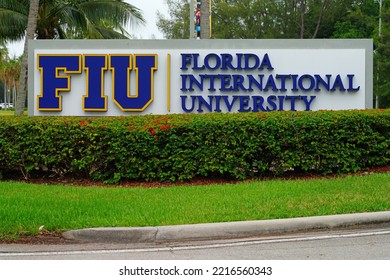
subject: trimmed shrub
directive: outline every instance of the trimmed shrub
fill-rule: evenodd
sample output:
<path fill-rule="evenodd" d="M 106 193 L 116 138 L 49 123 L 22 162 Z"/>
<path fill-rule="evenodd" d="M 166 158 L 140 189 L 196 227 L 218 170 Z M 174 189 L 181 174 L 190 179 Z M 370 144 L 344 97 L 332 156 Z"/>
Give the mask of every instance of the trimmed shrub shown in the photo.
<path fill-rule="evenodd" d="M 123 180 L 161 181 L 180 181 L 189 180 L 195 177 L 221 177 L 237 179 L 245 179 L 273 175 L 278 176 L 288 172 L 318 173 L 322 174 L 354 172 L 372 167 L 388 165 L 390 161 L 390 110 L 354 110 L 350 111 L 284 112 L 232 114 L 191 114 L 88 118 L 70 117 L 0 117 L 0 173 L 4 175 L 17 172 L 26 178 L 38 176 L 81 176 L 109 183 L 116 183 Z"/>

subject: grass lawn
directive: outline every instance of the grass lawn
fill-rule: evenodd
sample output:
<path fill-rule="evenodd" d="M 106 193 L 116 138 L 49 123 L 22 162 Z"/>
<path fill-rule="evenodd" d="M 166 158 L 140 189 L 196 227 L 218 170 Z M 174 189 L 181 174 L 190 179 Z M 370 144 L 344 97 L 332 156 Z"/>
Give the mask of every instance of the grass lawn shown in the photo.
<path fill-rule="evenodd" d="M 17 182 L 0 182 L 0 239 L 15 239 L 22 235 L 35 235 L 39 233 L 38 228 L 43 224 L 49 231 L 58 233 L 66 230 L 91 227 L 134 226 L 150 226 L 250 220 L 258 220 L 336 214 L 390 210 L 390 173 L 349 176 L 330 179 L 290 180 L 254 181 L 220 185 L 156 188 L 90 187 L 61 186 L 28 184 Z"/>
<path fill-rule="evenodd" d="M 15 111 L 13 110 L 0 110 L 0 117 L 3 116 L 13 116 L 15 115 Z M 24 114 L 27 114 L 27 111 L 25 111 Z"/>
<path fill-rule="evenodd" d="M 0 109 L 0 117 L 3 116 L 13 116 L 15 115 L 15 111 L 13 110 L 6 110 Z M 27 109 L 25 109 L 24 114 L 24 115 L 28 115 L 28 113 Z"/>
<path fill-rule="evenodd" d="M 0 110 L 0 116 L 9 116 L 14 115 L 15 112 L 12 110 Z"/>

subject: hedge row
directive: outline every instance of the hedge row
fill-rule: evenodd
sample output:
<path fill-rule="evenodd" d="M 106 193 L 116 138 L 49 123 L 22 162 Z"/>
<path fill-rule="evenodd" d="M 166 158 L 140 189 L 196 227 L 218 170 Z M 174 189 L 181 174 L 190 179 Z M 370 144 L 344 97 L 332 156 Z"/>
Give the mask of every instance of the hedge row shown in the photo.
<path fill-rule="evenodd" d="M 63 117 L 0 117 L 0 173 L 4 175 L 17 172 L 27 178 L 37 176 L 87 176 L 92 179 L 112 183 L 125 180 L 168 181 L 187 180 L 196 177 L 210 177 L 215 176 L 240 179 L 282 174 L 291 171 L 323 174 L 352 172 L 376 166 L 388 165 L 390 161 L 390 110 L 365 110 L 359 111 L 276 112 L 268 113 L 181 115 L 159 115 L 93 118 Z"/>

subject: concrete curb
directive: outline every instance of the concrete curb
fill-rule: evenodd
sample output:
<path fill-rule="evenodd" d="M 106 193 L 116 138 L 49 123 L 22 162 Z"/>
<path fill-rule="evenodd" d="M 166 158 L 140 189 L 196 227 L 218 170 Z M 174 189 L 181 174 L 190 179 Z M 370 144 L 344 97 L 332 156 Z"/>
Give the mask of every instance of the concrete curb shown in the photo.
<path fill-rule="evenodd" d="M 270 220 L 232 222 L 170 226 L 142 227 L 93 228 L 76 230 L 66 232 L 62 235 L 68 239 L 72 239 L 82 241 L 104 243 L 151 243 L 207 240 L 241 238 L 263 235 L 287 233 L 320 229 L 331 229 L 379 223 L 383 223 L 390 222 L 390 211 L 379 212 L 351 214 L 323 216 L 319 216 L 300 218 Z"/>

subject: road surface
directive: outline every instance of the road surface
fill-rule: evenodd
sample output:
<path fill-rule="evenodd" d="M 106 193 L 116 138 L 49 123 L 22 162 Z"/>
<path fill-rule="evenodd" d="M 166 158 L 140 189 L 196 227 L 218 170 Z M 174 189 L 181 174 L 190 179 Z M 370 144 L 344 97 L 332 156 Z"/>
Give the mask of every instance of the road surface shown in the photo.
<path fill-rule="evenodd" d="M 231 240 L 208 241 L 173 244 L 93 244 L 89 243 L 65 245 L 52 245 L 0 244 L 0 260 L 115 260 L 119 259 L 124 260 L 390 260 L 390 225 L 380 227 L 350 230 L 326 231 L 296 234 Z"/>

